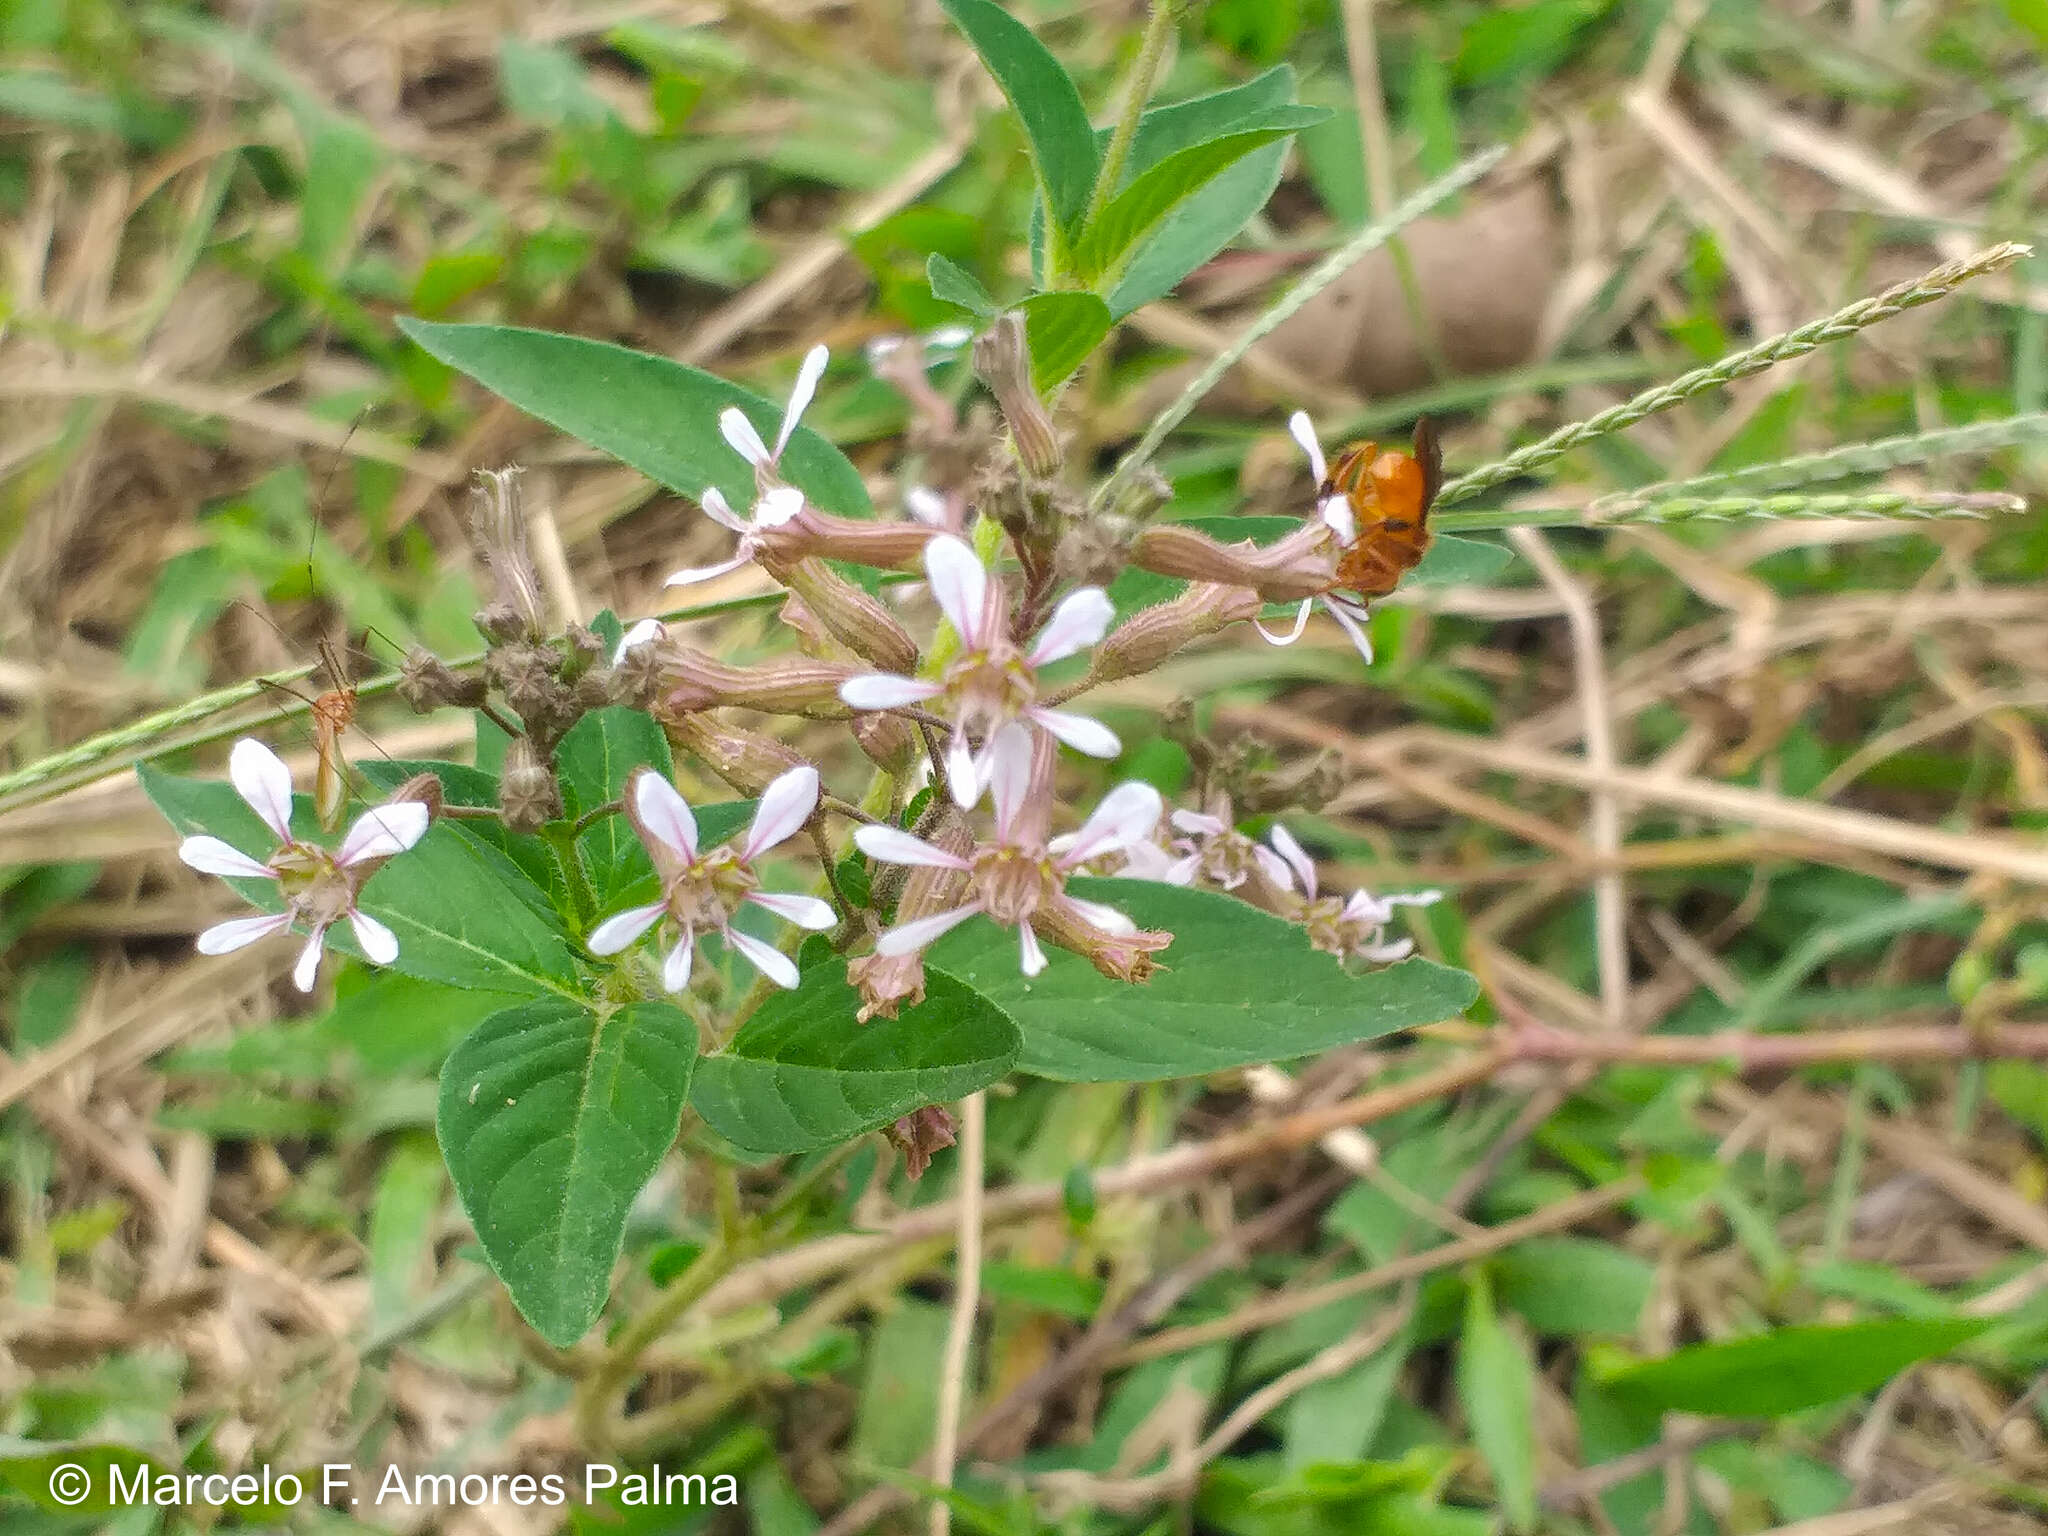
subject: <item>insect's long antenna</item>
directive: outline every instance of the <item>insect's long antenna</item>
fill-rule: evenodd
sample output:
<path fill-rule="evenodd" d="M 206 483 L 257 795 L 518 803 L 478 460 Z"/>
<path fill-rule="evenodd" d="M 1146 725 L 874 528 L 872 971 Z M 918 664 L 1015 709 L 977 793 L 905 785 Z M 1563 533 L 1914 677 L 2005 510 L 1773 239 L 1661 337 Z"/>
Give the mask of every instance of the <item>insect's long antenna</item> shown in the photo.
<path fill-rule="evenodd" d="M 309 504 L 309 526 L 305 560 L 306 586 L 309 597 L 317 595 L 318 589 L 314 567 L 314 561 L 318 538 L 323 529 L 325 500 L 334 480 L 346 461 L 346 448 L 358 429 L 363 425 L 374 408 L 374 404 L 366 404 L 356 414 L 336 450 L 336 461 L 323 478 L 317 492 Z"/>

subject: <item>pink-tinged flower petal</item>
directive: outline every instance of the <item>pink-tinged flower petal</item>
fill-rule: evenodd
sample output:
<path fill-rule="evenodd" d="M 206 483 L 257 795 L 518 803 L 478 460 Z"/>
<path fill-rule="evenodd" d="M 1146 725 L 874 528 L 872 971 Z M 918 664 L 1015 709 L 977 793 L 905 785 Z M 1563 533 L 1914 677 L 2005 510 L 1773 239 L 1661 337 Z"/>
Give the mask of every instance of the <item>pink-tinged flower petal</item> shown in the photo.
<path fill-rule="evenodd" d="M 666 912 L 665 902 L 656 902 L 644 906 L 627 909 L 606 919 L 589 935 L 586 944 L 591 953 L 601 956 L 609 956 L 623 951 L 649 929 Z"/>
<path fill-rule="evenodd" d="M 799 970 L 792 960 L 774 947 L 735 929 L 728 929 L 723 936 L 736 951 L 747 959 L 769 980 L 786 989 L 795 989 L 800 981 Z"/>
<path fill-rule="evenodd" d="M 293 921 L 288 912 L 233 919 L 211 926 L 198 935 L 195 945 L 199 953 L 211 956 L 230 953 L 269 935 L 284 931 Z"/>
<path fill-rule="evenodd" d="M 313 988 L 324 951 L 325 929 L 324 924 L 314 930 L 293 969 L 292 978 L 295 987 L 303 993 L 309 993 Z"/>
<path fill-rule="evenodd" d="M 743 551 L 733 557 L 709 566 L 679 569 L 664 579 L 664 586 L 687 586 L 715 579 L 748 564 L 752 557 L 750 553 Z"/>
<path fill-rule="evenodd" d="M 981 908 L 977 903 L 901 923 L 883 932 L 877 939 L 876 953 L 885 957 L 898 957 L 919 952 L 948 932 L 979 912 Z"/>
<path fill-rule="evenodd" d="M 829 359 L 829 349 L 821 344 L 810 350 L 804 358 L 784 412 L 775 448 L 775 456 L 778 461 L 794 431 L 813 399 Z"/>
<path fill-rule="evenodd" d="M 904 492 L 904 510 L 915 520 L 928 526 L 944 528 L 948 521 L 946 500 L 943 495 L 927 486 L 915 485 Z"/>
<path fill-rule="evenodd" d="M 926 333 L 923 340 L 929 350 L 952 350 L 965 345 L 974 338 L 975 333 L 973 327 L 963 324 L 952 324 L 938 327 Z"/>
<path fill-rule="evenodd" d="M 693 967 L 695 940 L 694 930 L 685 929 L 678 942 L 663 959 L 662 978 L 664 989 L 671 993 L 679 993 L 688 986 Z"/>
<path fill-rule="evenodd" d="M 1298 879 L 1300 888 L 1308 898 L 1314 899 L 1318 892 L 1318 879 L 1313 863 L 1296 839 L 1282 824 L 1274 823 L 1269 834 L 1272 848 L 1284 859 Z"/>
<path fill-rule="evenodd" d="M 879 372 L 883 364 L 906 344 L 910 338 L 900 334 L 888 334 L 874 337 L 866 342 L 864 349 L 866 359 L 871 371 Z"/>
<path fill-rule="evenodd" d="M 1361 621 L 1363 613 L 1354 616 L 1349 606 L 1326 596 L 1323 600 L 1325 608 L 1347 633 L 1359 654 L 1366 663 L 1371 664 L 1375 658 L 1370 639 Z"/>
<path fill-rule="evenodd" d="M 812 931 L 825 931 L 836 925 L 837 915 L 831 905 L 822 899 L 803 895 L 783 893 L 752 892 L 745 899 L 802 928 Z"/>
<path fill-rule="evenodd" d="M 1030 794 L 1034 751 L 1030 732 L 1020 724 L 1010 723 L 997 732 L 987 751 L 989 788 L 992 796 L 997 837 L 1000 842 L 1009 843 Z"/>
<path fill-rule="evenodd" d="M 805 502 L 804 494 L 794 487 L 780 486 L 770 490 L 760 497 L 753 510 L 752 519 L 756 529 L 779 527 L 789 522 L 804 510 Z"/>
<path fill-rule="evenodd" d="M 1176 809 L 1169 820 L 1175 829 L 1194 835 L 1205 836 L 1216 836 L 1228 830 L 1227 824 L 1220 817 L 1185 809 Z"/>
<path fill-rule="evenodd" d="M 1442 899 L 1443 892 L 1436 889 L 1427 889 L 1410 893 L 1394 893 L 1385 895 L 1380 898 L 1388 907 L 1407 906 L 1423 907 L 1435 904 Z"/>
<path fill-rule="evenodd" d="M 1019 925 L 1020 967 L 1023 975 L 1034 978 L 1046 968 L 1047 958 L 1031 926 L 1026 922 Z"/>
<path fill-rule="evenodd" d="M 1286 646 L 1295 643 L 1304 631 L 1312 605 L 1313 599 L 1303 599 L 1299 605 L 1294 623 L 1286 633 L 1280 635 L 1268 630 L 1260 619 L 1253 618 L 1254 627 L 1268 643 L 1277 646 Z"/>
<path fill-rule="evenodd" d="M 1121 752 L 1120 738 L 1109 728 L 1088 717 L 1074 713 L 1034 707 L 1027 712 L 1028 717 L 1064 744 L 1088 756 L 1105 759 L 1114 758 Z"/>
<path fill-rule="evenodd" d="M 236 742 L 231 752 L 229 766 L 230 778 L 239 795 L 281 840 L 291 842 L 292 783 L 289 770 L 280 758 L 266 746 L 252 739 L 245 738 Z"/>
<path fill-rule="evenodd" d="M 1059 860 L 1062 867 L 1073 867 L 1109 852 L 1147 842 L 1164 809 L 1160 793 L 1149 784 L 1131 781 L 1119 785 L 1106 794 L 1074 838 L 1074 843 Z"/>
<path fill-rule="evenodd" d="M 420 801 L 406 800 L 373 807 L 363 813 L 349 829 L 335 855 L 337 864 L 348 867 L 368 860 L 389 857 L 408 850 L 424 836 L 430 821 L 429 808 Z"/>
<path fill-rule="evenodd" d="M 988 786 L 986 771 L 987 749 L 978 757 L 972 750 L 964 731 L 956 729 L 948 745 L 946 756 L 946 771 L 949 790 L 956 804 L 962 809 L 969 809 L 978 803 Z"/>
<path fill-rule="evenodd" d="M 1375 925 L 1385 924 L 1392 918 L 1392 906 L 1362 889 L 1354 892 L 1341 909 L 1341 917 L 1347 921 Z"/>
<path fill-rule="evenodd" d="M 351 926 L 365 959 L 377 965 L 389 965 L 397 958 L 399 951 L 398 942 L 391 929 L 376 919 L 359 911 L 351 911 L 350 916 Z"/>
<path fill-rule="evenodd" d="M 659 640 L 665 633 L 664 625 L 658 619 L 648 618 L 638 621 L 623 633 L 612 657 L 612 665 L 618 665 L 628 653 L 639 646 Z"/>
<path fill-rule="evenodd" d="M 947 533 L 931 538 L 924 550 L 924 566 L 934 599 L 961 639 L 963 648 L 970 652 L 983 649 L 989 574 L 966 541 Z"/>
<path fill-rule="evenodd" d="M 762 793 L 749 831 L 740 849 L 741 858 L 750 862 L 765 850 L 782 842 L 800 830 L 815 811 L 820 796 L 820 780 L 816 769 L 806 764 L 789 769 L 777 777 Z"/>
<path fill-rule="evenodd" d="M 190 867 L 202 873 L 226 877 L 257 877 L 276 878 L 275 872 L 262 863 L 234 848 L 219 838 L 201 835 L 185 839 L 179 846 L 178 857 Z"/>
<path fill-rule="evenodd" d="M 640 825 L 649 834 L 686 859 L 694 861 L 697 853 L 698 837 L 694 815 L 685 799 L 665 777 L 653 770 L 644 768 L 634 776 L 630 787 Z"/>
<path fill-rule="evenodd" d="M 1336 537 L 1340 545 L 1347 549 L 1356 542 L 1358 535 L 1356 519 L 1347 499 L 1341 496 L 1326 497 L 1318 503 L 1318 515 Z"/>
<path fill-rule="evenodd" d="M 1280 889 L 1290 891 L 1295 888 L 1295 880 L 1293 872 L 1287 863 L 1276 854 L 1262 845 L 1255 845 L 1253 849 L 1254 857 L 1268 881 Z"/>
<path fill-rule="evenodd" d="M 1067 895 L 1065 899 L 1072 910 L 1093 926 L 1105 932 L 1121 937 L 1127 937 L 1139 932 L 1136 923 L 1120 910 L 1110 906 Z"/>
<path fill-rule="evenodd" d="M 1102 640 L 1114 616 L 1114 606 L 1103 590 L 1091 587 L 1075 591 L 1062 600 L 1027 654 L 1027 662 L 1034 667 L 1045 666 L 1093 646 Z"/>
<path fill-rule="evenodd" d="M 721 490 L 715 486 L 709 486 L 700 494 L 699 503 L 703 511 L 717 523 L 735 533 L 744 534 L 750 531 L 750 524 L 734 512 Z"/>
<path fill-rule="evenodd" d="M 1192 886 L 1200 863 L 1200 854 L 1188 855 L 1169 866 L 1158 878 L 1163 883 L 1179 886 Z"/>
<path fill-rule="evenodd" d="M 854 709 L 875 710 L 898 708 L 933 698 L 944 690 L 939 682 L 883 673 L 874 673 L 848 678 L 839 688 L 839 698 Z"/>
<path fill-rule="evenodd" d="M 1288 429 L 1307 456 L 1313 477 L 1319 484 L 1327 478 L 1328 470 L 1323 451 L 1311 420 L 1305 411 L 1298 411 L 1289 417 Z"/>
<path fill-rule="evenodd" d="M 736 407 L 728 407 L 719 414 L 719 425 L 721 434 L 732 449 L 758 470 L 771 465 L 773 461 L 766 444 L 748 417 Z"/>
<path fill-rule="evenodd" d="M 1379 944 L 1359 946 L 1351 951 L 1352 955 L 1372 963 L 1391 963 L 1408 957 L 1413 951 L 1414 946 L 1412 940 L 1404 938 Z"/>
<path fill-rule="evenodd" d="M 892 864 L 933 867 L 965 871 L 971 867 L 968 860 L 894 827 L 870 824 L 861 826 L 854 832 L 854 843 L 869 858 Z"/>

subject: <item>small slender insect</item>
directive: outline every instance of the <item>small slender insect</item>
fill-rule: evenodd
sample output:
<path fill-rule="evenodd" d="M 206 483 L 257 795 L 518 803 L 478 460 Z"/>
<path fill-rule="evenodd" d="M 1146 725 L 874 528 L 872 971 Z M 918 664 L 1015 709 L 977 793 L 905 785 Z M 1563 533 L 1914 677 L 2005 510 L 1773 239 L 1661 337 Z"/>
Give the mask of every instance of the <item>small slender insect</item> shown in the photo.
<path fill-rule="evenodd" d="M 1432 541 L 1427 516 L 1442 483 L 1442 451 L 1432 423 L 1426 417 L 1416 423 L 1413 454 L 1363 441 L 1348 445 L 1338 453 L 1317 493 L 1319 499 L 1342 496 L 1356 522 L 1356 536 L 1339 562 L 1339 587 L 1369 600 L 1384 597 L 1420 562 Z"/>
<path fill-rule="evenodd" d="M 323 638 L 320 644 L 320 655 L 333 687 L 315 697 L 311 704 L 317 759 L 315 790 L 316 813 L 323 831 L 332 834 L 341 828 L 348 798 L 348 773 L 340 741 L 356 717 L 357 691 L 333 645 Z"/>

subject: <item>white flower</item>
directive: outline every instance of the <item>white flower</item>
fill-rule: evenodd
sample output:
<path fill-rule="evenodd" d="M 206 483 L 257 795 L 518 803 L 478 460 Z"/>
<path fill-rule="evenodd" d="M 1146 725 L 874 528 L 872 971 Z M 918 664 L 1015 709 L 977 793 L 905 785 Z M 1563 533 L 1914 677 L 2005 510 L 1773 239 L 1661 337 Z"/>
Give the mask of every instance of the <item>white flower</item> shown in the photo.
<path fill-rule="evenodd" d="M 746 565 L 756 557 L 764 534 L 789 522 L 805 508 L 803 492 L 788 486 L 773 486 L 759 495 L 747 519 L 736 515 L 717 486 L 707 487 L 699 498 L 702 508 L 713 520 L 739 535 L 733 557 L 707 566 L 681 569 L 666 577 L 665 585 L 690 585 L 714 579 Z M 733 409 L 727 414 L 743 422 L 745 418 Z"/>
<path fill-rule="evenodd" d="M 389 965 L 398 955 L 398 941 L 387 926 L 357 909 L 360 888 L 385 860 L 412 847 L 426 832 L 431 814 L 423 802 L 406 800 L 373 807 L 356 820 L 334 851 L 297 839 L 291 831 L 292 787 L 289 769 L 272 751 L 253 739 L 241 739 L 230 752 L 229 773 L 236 791 L 279 840 L 279 848 L 262 863 L 211 835 L 185 838 L 177 853 L 194 870 L 227 878 L 264 878 L 278 881 L 284 912 L 229 920 L 208 928 L 197 937 L 197 950 L 206 955 L 226 954 L 301 922 L 310 936 L 291 975 L 298 990 L 309 993 L 315 983 L 329 925 L 346 916 L 367 961 Z"/>
<path fill-rule="evenodd" d="M 1305 925 L 1314 946 L 1342 957 L 1381 963 L 1403 959 L 1414 949 L 1411 939 L 1387 940 L 1384 931 L 1398 906 L 1428 906 L 1441 899 L 1441 891 L 1432 890 L 1376 896 L 1361 888 L 1341 902 L 1335 897 L 1321 897 L 1314 863 L 1285 827 L 1276 823 L 1270 831 L 1271 849 L 1261 847 L 1255 850 L 1269 879 L 1286 891 L 1300 890 L 1303 898 L 1299 919 Z"/>
<path fill-rule="evenodd" d="M 696 940 L 705 931 L 715 931 L 775 984 L 792 989 L 800 982 L 796 965 L 777 949 L 730 926 L 739 905 L 749 902 L 809 930 L 830 929 L 836 920 L 830 904 L 811 896 L 761 892 L 753 865 L 760 854 L 798 832 L 810 819 L 819 800 L 820 784 L 816 769 L 801 765 L 780 775 L 763 791 L 751 827 L 738 841 L 700 851 L 694 814 L 683 796 L 658 772 L 643 767 L 631 778 L 625 795 L 629 816 L 660 875 L 662 894 L 658 901 L 617 913 L 600 923 L 586 941 L 591 952 L 604 957 L 621 952 L 666 916 L 674 924 L 679 937 L 664 959 L 662 978 L 666 991 L 681 992 L 689 983 Z"/>
<path fill-rule="evenodd" d="M 773 451 L 769 449 L 747 416 L 736 407 L 727 407 L 719 416 L 720 431 L 727 443 L 752 465 L 764 484 L 773 483 L 779 476 L 779 460 L 801 419 L 814 397 L 829 360 L 829 350 L 820 345 L 811 349 L 804 358 L 785 408 Z"/>
<path fill-rule="evenodd" d="M 886 710 L 936 700 L 955 726 L 945 764 L 952 797 L 964 809 L 977 803 L 988 786 L 995 740 L 1005 724 L 1027 720 L 1082 753 L 1108 759 L 1122 750 L 1120 740 L 1106 727 L 1088 717 L 1038 706 L 1036 670 L 1099 643 L 1113 617 L 1112 603 L 1100 588 L 1081 588 L 1063 598 L 1030 648 L 1021 650 L 1009 639 L 1002 590 L 965 540 L 943 533 L 925 544 L 924 562 L 929 586 L 939 607 L 960 637 L 960 649 L 939 679 L 920 679 L 885 673 L 864 674 L 847 680 L 838 691 L 842 700 L 857 710 Z M 980 752 L 971 747 L 972 736 L 982 737 Z"/>
<path fill-rule="evenodd" d="M 991 787 L 996 837 L 964 858 L 893 827 L 866 824 L 855 831 L 855 844 L 872 859 L 887 863 L 958 870 L 973 876 L 972 899 L 962 906 L 898 924 L 880 934 L 875 951 L 886 958 L 917 953 L 977 913 L 1018 930 L 1021 970 L 1032 977 L 1044 970 L 1047 961 L 1031 923 L 1041 909 L 1058 902 L 1083 922 L 1112 936 L 1136 935 L 1136 924 L 1118 910 L 1066 894 L 1066 877 L 1092 860 L 1148 841 L 1163 809 L 1159 793 L 1146 783 L 1128 782 L 1109 792 L 1080 829 L 1056 852 L 1025 833 L 1025 801 L 1030 792 L 1033 750 L 1028 729 L 1015 723 L 1002 727 L 992 743 Z"/>
<path fill-rule="evenodd" d="M 640 646 L 660 639 L 665 634 L 665 628 L 661 621 L 653 618 L 639 620 L 624 632 L 612 655 L 612 665 L 617 666 L 629 652 Z"/>
<path fill-rule="evenodd" d="M 1332 591 L 1315 598 L 1301 600 L 1292 628 L 1283 634 L 1275 634 L 1254 618 L 1254 626 L 1269 643 L 1282 646 L 1294 643 L 1302 634 L 1312 607 L 1318 601 L 1346 632 L 1365 661 L 1373 661 L 1373 650 L 1364 625 L 1370 614 L 1365 602 L 1342 592 Z M 1315 514 L 1327 526 L 1340 549 L 1348 550 L 1358 539 L 1356 520 L 1345 495 L 1333 494 L 1318 500 Z M 1312 474 L 1320 488 L 1328 476 L 1326 458 L 1307 413 L 1298 411 L 1289 418 L 1289 430 L 1308 457 Z"/>

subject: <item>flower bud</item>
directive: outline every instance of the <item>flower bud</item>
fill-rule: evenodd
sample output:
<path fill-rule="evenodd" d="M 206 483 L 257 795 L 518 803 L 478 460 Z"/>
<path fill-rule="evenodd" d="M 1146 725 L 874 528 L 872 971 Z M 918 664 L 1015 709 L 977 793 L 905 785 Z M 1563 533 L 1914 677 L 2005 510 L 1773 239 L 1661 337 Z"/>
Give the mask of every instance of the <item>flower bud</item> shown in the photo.
<path fill-rule="evenodd" d="M 930 1105 L 898 1118 L 884 1132 L 886 1138 L 904 1154 L 906 1175 L 913 1181 L 920 1179 L 927 1170 L 935 1152 L 956 1145 L 956 1129 L 950 1112 L 944 1106 Z"/>
<path fill-rule="evenodd" d="M 566 631 L 567 657 L 560 670 L 560 676 L 565 683 L 577 680 L 604 657 L 606 648 L 600 637 L 580 622 L 570 623 Z"/>
<path fill-rule="evenodd" d="M 883 671 L 913 675 L 918 663 L 918 648 L 905 629 L 876 598 L 835 573 L 820 560 L 807 559 L 776 575 L 798 594 L 812 614 L 836 640 Z M 931 534 L 920 526 L 916 529 L 922 540 L 928 540 Z"/>
<path fill-rule="evenodd" d="M 843 518 L 809 505 L 785 522 L 757 531 L 757 562 L 778 580 L 789 586 L 792 567 L 815 556 L 881 569 L 919 570 L 925 545 L 935 531 L 922 523 Z"/>
<path fill-rule="evenodd" d="M 843 718 L 852 712 L 839 698 L 838 689 L 857 669 L 844 663 L 814 659 L 780 661 L 752 667 L 730 666 L 695 648 L 675 644 L 666 650 L 661 678 L 663 713 L 685 713 L 727 706 L 745 707 L 769 713 L 805 715 L 815 718 Z"/>
<path fill-rule="evenodd" d="M 444 792 L 439 778 L 431 772 L 422 772 L 407 779 L 387 797 L 386 804 L 414 801 L 427 805 L 430 822 L 440 816 L 443 808 Z"/>
<path fill-rule="evenodd" d="M 1137 984 L 1149 980 L 1158 967 L 1152 956 L 1172 943 L 1172 933 L 1156 930 L 1137 930 L 1128 934 L 1114 933 L 1090 923 L 1063 893 L 1038 907 L 1031 920 L 1033 929 L 1043 940 L 1084 956 L 1107 979 Z"/>
<path fill-rule="evenodd" d="M 757 795 L 784 772 L 806 764 L 807 759 L 775 738 L 745 728 L 719 723 L 697 714 L 664 715 L 660 719 L 673 748 L 691 753 L 742 795 Z"/>
<path fill-rule="evenodd" d="M 1198 581 L 1176 598 L 1140 611 L 1106 637 L 1095 653 L 1087 683 L 1092 686 L 1149 673 L 1192 641 L 1216 633 L 1233 623 L 1256 618 L 1263 607 L 1257 594 L 1250 589 Z"/>
<path fill-rule="evenodd" d="M 423 648 L 416 647 L 408 653 L 402 666 L 398 689 L 400 695 L 416 712 L 425 713 L 439 707 L 452 705 L 473 708 L 483 703 L 489 688 L 482 678 L 468 673 L 458 674 L 437 657 Z"/>
<path fill-rule="evenodd" d="M 1031 476 L 1044 480 L 1058 475 L 1063 463 L 1063 453 L 1054 424 L 1033 387 L 1030 353 L 1023 316 L 1011 312 L 1000 317 L 973 345 L 973 367 L 995 398 L 1008 427 L 1020 461 Z"/>
<path fill-rule="evenodd" d="M 479 617 L 479 626 L 494 639 L 539 639 L 545 632 L 544 609 L 538 580 L 529 552 L 519 486 L 519 468 L 477 472 L 472 519 L 472 534 L 494 581 L 494 599 Z"/>
<path fill-rule="evenodd" d="M 508 745 L 505 763 L 500 778 L 500 809 L 506 829 L 518 833 L 532 834 L 563 812 L 559 786 L 551 769 L 540 757 L 531 739 L 519 736 Z"/>
<path fill-rule="evenodd" d="M 1226 546 L 1191 527 L 1171 523 L 1149 526 L 1137 535 L 1131 550 L 1131 563 L 1161 575 L 1251 588 L 1267 601 L 1290 602 L 1321 595 L 1334 587 L 1337 580 L 1336 554 L 1328 528 L 1312 523 L 1263 550 L 1248 540 Z"/>
<path fill-rule="evenodd" d="M 913 770 L 920 748 L 919 739 L 910 722 L 892 712 L 879 711 L 855 714 L 852 721 L 852 731 L 861 750 L 877 766 L 899 780 L 906 779 Z"/>

